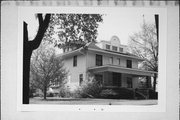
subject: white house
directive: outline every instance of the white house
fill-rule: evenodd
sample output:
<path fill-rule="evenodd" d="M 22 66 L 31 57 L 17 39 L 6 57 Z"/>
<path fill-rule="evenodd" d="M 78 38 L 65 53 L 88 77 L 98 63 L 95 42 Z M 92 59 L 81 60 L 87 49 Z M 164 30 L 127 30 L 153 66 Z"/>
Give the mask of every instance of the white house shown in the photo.
<path fill-rule="evenodd" d="M 69 72 L 68 76 L 69 86 L 74 88 L 82 84 L 82 82 L 87 80 L 91 76 L 95 76 L 95 79 L 100 82 L 103 86 L 104 87 L 110 88 L 115 87 L 120 87 L 131 88 L 133 89 L 138 88 L 139 78 L 141 77 L 145 77 L 147 78 L 149 82 L 147 87 L 151 85 L 151 79 L 155 72 L 142 70 L 138 68 L 138 64 L 143 61 L 145 61 L 143 59 L 136 56 L 127 52 L 127 46 L 123 45 L 121 45 L 119 38 L 115 36 L 114 36 L 109 40 L 111 41 L 104 41 L 104 40 L 98 43 L 94 43 L 94 42 L 89 43 L 84 47 L 82 47 L 78 49 L 70 51 L 67 51 L 60 55 L 64 60 L 64 66 Z"/>

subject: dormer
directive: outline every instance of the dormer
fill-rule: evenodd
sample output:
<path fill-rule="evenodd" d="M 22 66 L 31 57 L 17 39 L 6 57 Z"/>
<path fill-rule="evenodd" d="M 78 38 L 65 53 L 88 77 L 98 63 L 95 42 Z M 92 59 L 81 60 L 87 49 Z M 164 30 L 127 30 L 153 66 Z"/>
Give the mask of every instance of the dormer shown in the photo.
<path fill-rule="evenodd" d="M 120 39 L 116 36 L 112 36 L 110 40 L 109 41 L 103 40 L 101 42 L 97 43 L 97 47 L 98 46 L 103 49 L 116 52 L 126 53 L 127 51 L 127 46 L 121 44 L 121 43 Z"/>

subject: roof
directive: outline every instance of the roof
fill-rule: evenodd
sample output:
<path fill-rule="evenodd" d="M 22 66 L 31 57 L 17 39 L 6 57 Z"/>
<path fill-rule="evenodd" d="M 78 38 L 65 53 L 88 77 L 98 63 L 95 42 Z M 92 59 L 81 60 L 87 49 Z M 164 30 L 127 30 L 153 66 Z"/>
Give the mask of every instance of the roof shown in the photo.
<path fill-rule="evenodd" d="M 101 48 L 94 44 L 97 44 L 94 42 L 89 42 L 91 43 L 87 43 L 86 45 L 88 48 L 99 49 L 100 51 Z"/>
<path fill-rule="evenodd" d="M 103 49 L 103 50 L 114 53 L 125 55 L 133 56 L 138 57 L 136 55 L 129 53 L 118 52 L 114 51 L 108 50 Z"/>
<path fill-rule="evenodd" d="M 88 70 L 95 72 L 95 73 L 108 71 L 112 72 L 116 72 L 121 73 L 130 74 L 136 76 L 154 76 L 152 75 L 157 74 L 157 72 L 144 70 L 132 68 L 121 67 L 121 66 L 107 64 L 107 65 L 93 67 L 89 67 Z"/>
<path fill-rule="evenodd" d="M 88 43 L 84 46 L 78 49 L 64 53 L 59 55 L 60 56 L 65 57 L 63 58 L 70 57 L 76 55 L 85 54 L 85 53 L 87 50 L 96 52 L 100 52 L 106 54 L 116 55 L 119 56 L 126 57 L 139 60 L 141 61 L 145 60 L 141 58 L 132 54 L 128 53 L 124 53 L 112 51 L 108 50 L 102 49 L 101 48 L 97 46 L 95 42 L 90 42 Z"/>

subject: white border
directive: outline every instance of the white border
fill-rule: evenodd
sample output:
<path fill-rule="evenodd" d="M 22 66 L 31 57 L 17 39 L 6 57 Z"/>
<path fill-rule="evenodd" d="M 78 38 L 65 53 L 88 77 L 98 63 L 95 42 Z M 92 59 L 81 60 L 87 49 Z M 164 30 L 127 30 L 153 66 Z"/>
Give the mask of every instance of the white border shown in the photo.
<path fill-rule="evenodd" d="M 167 42 L 167 9 L 165 8 L 144 8 L 128 7 L 124 8 L 108 7 L 18 7 L 18 54 L 17 52 L 18 58 L 17 62 L 18 67 L 17 74 L 17 110 L 20 111 L 73 111 L 104 112 L 165 112 L 166 110 L 166 68 Z M 143 106 L 129 105 L 110 105 L 112 106 L 106 105 L 44 105 L 40 104 L 34 105 L 35 104 L 23 105 L 22 102 L 22 65 L 23 61 L 22 57 L 23 53 L 23 16 L 22 11 L 27 11 L 25 10 L 29 10 L 35 13 L 102 13 L 100 14 L 110 13 L 115 11 L 117 12 L 120 10 L 126 11 L 127 10 L 137 11 L 143 10 L 144 14 L 148 13 L 155 14 L 159 14 L 159 68 L 158 89 L 158 105 Z"/>

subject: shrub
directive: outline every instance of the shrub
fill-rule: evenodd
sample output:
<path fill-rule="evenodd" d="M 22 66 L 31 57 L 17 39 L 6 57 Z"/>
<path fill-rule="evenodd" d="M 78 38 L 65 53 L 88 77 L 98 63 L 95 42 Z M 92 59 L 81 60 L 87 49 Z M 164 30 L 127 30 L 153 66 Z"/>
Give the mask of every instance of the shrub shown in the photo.
<path fill-rule="evenodd" d="M 111 89 L 107 89 L 103 90 L 100 94 L 100 97 L 103 98 L 114 98 L 112 97 L 119 95 Z"/>
<path fill-rule="evenodd" d="M 149 99 L 158 99 L 158 92 L 154 92 L 156 91 L 150 89 L 149 92 Z"/>
<path fill-rule="evenodd" d="M 101 95 L 100 93 L 100 98 L 109 99 L 133 99 L 134 98 L 134 94 L 133 91 L 125 88 L 115 88 L 111 89 L 106 89 L 102 90 Z"/>
<path fill-rule="evenodd" d="M 68 87 L 64 86 L 60 88 L 59 97 L 61 97 L 68 98 L 73 96 L 73 94 Z"/>
<path fill-rule="evenodd" d="M 49 93 L 48 92 L 47 97 L 54 97 L 53 93 Z"/>
<path fill-rule="evenodd" d="M 95 80 L 91 80 L 93 81 L 86 81 L 80 86 L 78 90 L 76 90 L 74 94 L 75 94 L 76 97 L 85 98 L 96 98 L 100 97 L 100 94 L 102 90 L 102 86 Z"/>

